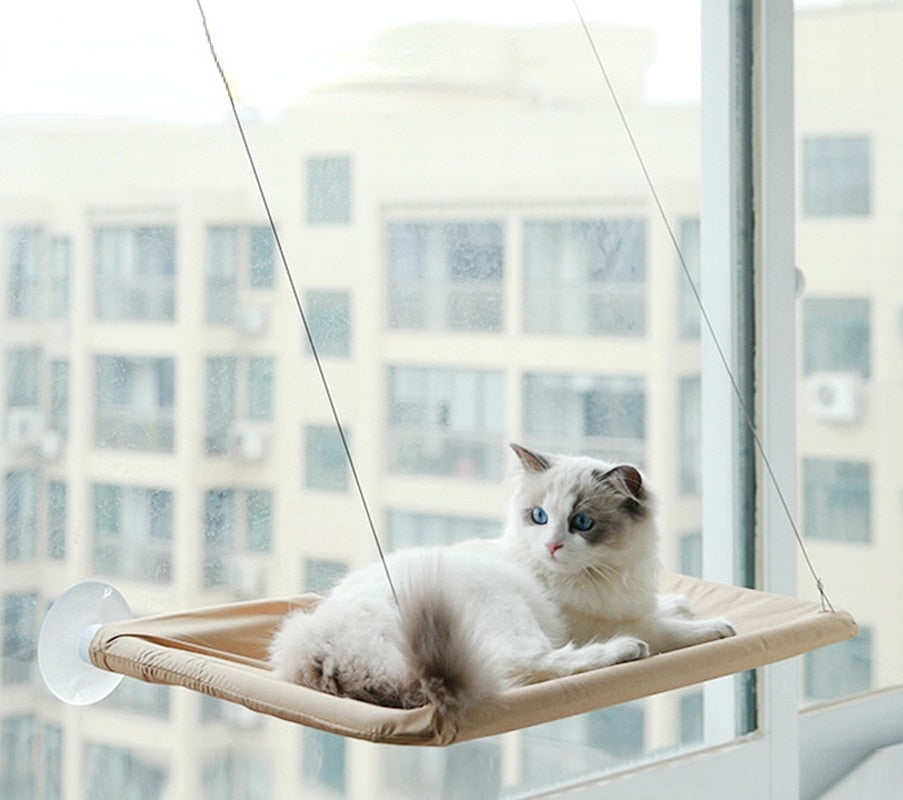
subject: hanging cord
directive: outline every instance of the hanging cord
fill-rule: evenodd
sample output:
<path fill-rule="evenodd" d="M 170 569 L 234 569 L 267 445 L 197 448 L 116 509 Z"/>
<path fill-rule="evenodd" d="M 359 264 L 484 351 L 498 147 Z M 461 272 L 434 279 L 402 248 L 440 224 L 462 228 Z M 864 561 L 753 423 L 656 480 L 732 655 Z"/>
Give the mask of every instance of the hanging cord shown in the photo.
<path fill-rule="evenodd" d="M 226 92 L 233 117 L 275 242 L 286 277 L 314 359 L 319 378 L 331 411 L 364 513 L 395 603 L 400 608 L 398 598 L 375 523 L 350 447 L 311 328 L 287 259 L 259 172 L 229 83 L 216 51 L 201 0 L 196 1 L 209 50 Z"/>
<path fill-rule="evenodd" d="M 719 359 L 729 380 L 738 405 L 787 520 L 793 532 L 808 569 L 820 596 L 822 610 L 835 610 L 826 593 L 822 579 L 818 576 L 799 529 L 763 444 L 725 352 L 690 271 L 676 235 L 665 210 L 652 178 L 589 27 L 577 1 L 572 0 L 576 12 L 616 111 L 645 180 L 646 184 L 679 262 L 684 276 L 690 288 L 701 315 L 706 330 L 716 350 Z"/>

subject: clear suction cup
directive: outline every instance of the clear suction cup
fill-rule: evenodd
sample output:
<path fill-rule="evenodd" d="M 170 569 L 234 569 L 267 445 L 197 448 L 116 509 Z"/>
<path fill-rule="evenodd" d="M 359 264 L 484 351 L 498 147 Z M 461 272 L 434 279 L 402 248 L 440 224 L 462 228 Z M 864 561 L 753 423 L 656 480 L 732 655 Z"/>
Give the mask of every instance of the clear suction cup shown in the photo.
<path fill-rule="evenodd" d="M 131 618 L 131 611 L 123 596 L 110 585 L 95 581 L 86 581 L 71 586 L 55 601 L 46 614 L 40 631 L 37 654 L 40 673 L 49 690 L 60 700 L 73 705 L 87 705 L 100 701 L 112 692 L 122 679 L 122 675 L 97 668 L 90 662 L 89 651 L 90 643 L 99 628 L 105 623 Z"/>

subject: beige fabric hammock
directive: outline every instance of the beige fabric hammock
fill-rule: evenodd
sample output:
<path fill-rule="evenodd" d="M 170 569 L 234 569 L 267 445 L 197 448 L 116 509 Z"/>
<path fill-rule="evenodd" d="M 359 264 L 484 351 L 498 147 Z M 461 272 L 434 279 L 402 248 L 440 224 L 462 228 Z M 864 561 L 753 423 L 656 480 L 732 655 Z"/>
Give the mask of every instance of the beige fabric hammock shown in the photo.
<path fill-rule="evenodd" d="M 855 636 L 858 628 L 849 613 L 824 611 L 814 602 L 709 582 L 681 575 L 668 575 L 663 582 L 663 591 L 685 595 L 697 616 L 725 616 L 733 622 L 738 636 L 554 680 L 549 680 L 505 692 L 497 702 L 473 709 L 455 728 L 430 706 L 408 710 L 386 708 L 346 698 L 339 698 L 276 679 L 265 666 L 269 641 L 285 613 L 299 607 L 313 607 L 319 598 L 315 595 L 247 602 L 105 624 L 95 635 L 88 650 L 94 666 L 150 682 L 181 686 L 245 706 L 249 709 L 337 734 L 376 742 L 418 745 L 444 745 L 497 734 L 596 709 L 761 666 Z"/>

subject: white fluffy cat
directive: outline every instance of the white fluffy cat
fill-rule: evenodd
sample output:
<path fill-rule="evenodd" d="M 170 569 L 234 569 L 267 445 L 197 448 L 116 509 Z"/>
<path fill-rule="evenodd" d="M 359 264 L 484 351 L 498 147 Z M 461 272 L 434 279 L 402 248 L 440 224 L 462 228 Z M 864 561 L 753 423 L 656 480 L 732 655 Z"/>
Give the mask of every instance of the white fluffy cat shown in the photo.
<path fill-rule="evenodd" d="M 682 599 L 657 595 L 658 561 L 652 496 L 637 468 L 611 465 L 591 458 L 540 454 L 512 444 L 520 465 L 504 534 L 498 540 L 475 540 L 451 547 L 413 549 L 388 556 L 387 565 L 399 596 L 397 607 L 381 564 L 351 572 L 312 613 L 298 611 L 288 615 L 270 645 L 270 664 L 278 677 L 329 693 L 404 709 L 430 703 L 451 716 L 512 686 L 580 672 L 731 635 L 734 628 L 724 619 L 695 620 Z"/>

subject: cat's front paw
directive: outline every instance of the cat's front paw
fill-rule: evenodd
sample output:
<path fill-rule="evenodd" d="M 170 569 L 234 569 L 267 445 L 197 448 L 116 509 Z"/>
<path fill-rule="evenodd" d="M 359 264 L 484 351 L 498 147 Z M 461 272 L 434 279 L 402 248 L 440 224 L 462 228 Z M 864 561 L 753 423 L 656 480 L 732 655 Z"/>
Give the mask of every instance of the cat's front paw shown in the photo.
<path fill-rule="evenodd" d="M 605 643 L 611 654 L 612 663 L 621 663 L 643 659 L 650 655 L 650 648 L 647 642 L 634 636 L 622 635 L 609 640 Z"/>
<path fill-rule="evenodd" d="M 736 630 L 732 624 L 726 618 L 712 618 L 698 621 L 698 630 L 700 637 L 699 642 L 728 638 L 736 635 Z"/>

